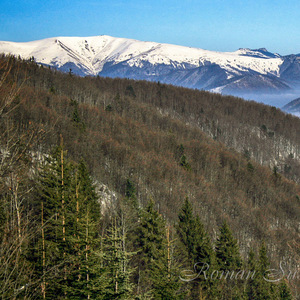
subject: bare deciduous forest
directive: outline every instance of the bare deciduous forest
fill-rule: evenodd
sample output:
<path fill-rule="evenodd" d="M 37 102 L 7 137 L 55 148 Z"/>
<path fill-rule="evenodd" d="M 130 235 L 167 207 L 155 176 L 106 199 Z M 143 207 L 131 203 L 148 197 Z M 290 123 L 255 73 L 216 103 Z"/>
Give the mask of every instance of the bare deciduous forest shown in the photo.
<path fill-rule="evenodd" d="M 255 269 L 260 275 L 269 268 L 278 269 L 280 262 L 285 262 L 287 270 L 299 269 L 300 163 L 300 119 L 284 113 L 276 108 L 237 98 L 150 82 L 94 77 L 79 78 L 71 73 L 64 74 L 36 64 L 34 60 L 24 61 L 3 55 L 0 60 L 0 193 L 1 197 L 0 208 L 0 278 L 2 299 L 50 299 L 54 295 L 59 299 L 203 299 L 292 299 L 289 288 L 295 297 L 299 296 L 299 280 L 281 280 L 272 285 L 260 277 L 252 281 L 242 281 L 236 285 L 222 281 L 197 280 L 187 284 L 179 280 L 178 272 L 206 259 L 218 270 Z M 229 241 L 232 264 L 224 267 L 224 239 Z"/>

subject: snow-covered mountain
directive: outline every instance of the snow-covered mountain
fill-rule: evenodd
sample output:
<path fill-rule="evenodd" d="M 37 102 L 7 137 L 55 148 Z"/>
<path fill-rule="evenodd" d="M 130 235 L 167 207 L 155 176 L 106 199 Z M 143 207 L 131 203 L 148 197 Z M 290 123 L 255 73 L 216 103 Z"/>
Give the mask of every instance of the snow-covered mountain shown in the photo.
<path fill-rule="evenodd" d="M 282 109 L 283 110 L 290 113 L 294 114 L 300 117 L 300 98 L 298 98 L 294 100 L 285 105 Z"/>
<path fill-rule="evenodd" d="M 284 57 L 270 52 L 263 48 L 255 50 L 247 49 L 240 49 L 234 52 L 218 52 L 174 45 L 151 42 L 145 42 L 129 39 L 112 37 L 103 35 L 92 37 L 59 37 L 24 43 L 6 42 L 0 42 L 0 53 L 19 55 L 25 59 L 32 57 L 40 64 L 48 65 L 63 71 L 70 71 L 81 76 L 88 75 L 96 75 L 112 77 L 121 77 L 157 81 L 193 88 L 203 89 L 230 94 L 264 92 L 286 92 L 292 89 L 300 87 L 300 55 L 292 55 Z"/>

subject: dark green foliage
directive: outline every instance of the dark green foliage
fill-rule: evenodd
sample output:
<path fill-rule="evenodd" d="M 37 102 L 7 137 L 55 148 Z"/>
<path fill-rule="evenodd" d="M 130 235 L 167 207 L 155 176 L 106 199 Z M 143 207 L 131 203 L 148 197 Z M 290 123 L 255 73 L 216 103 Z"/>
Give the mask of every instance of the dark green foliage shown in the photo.
<path fill-rule="evenodd" d="M 78 108 L 79 107 L 75 107 L 74 109 L 72 118 L 73 122 L 77 123 L 77 124 L 81 122 L 79 115 Z"/>
<path fill-rule="evenodd" d="M 191 204 L 187 198 L 186 198 L 183 206 L 178 216 L 179 220 L 177 228 L 177 232 L 180 240 L 184 247 L 182 247 L 182 253 L 187 259 L 188 266 L 196 273 L 200 272 L 202 267 L 207 266 L 209 270 L 213 270 L 215 266 L 214 252 L 208 235 L 205 230 L 203 225 L 200 220 L 199 216 L 195 217 L 194 216 Z M 196 278 L 198 280 L 191 283 L 191 295 L 195 296 L 203 293 L 212 297 L 215 293 L 214 283 L 209 278 L 205 278 L 204 274 L 202 274 Z"/>
<path fill-rule="evenodd" d="M 192 206 L 188 199 L 189 198 L 186 198 L 183 206 L 178 216 L 179 220 L 177 228 L 177 232 L 181 242 L 182 242 L 185 247 L 185 250 L 187 254 L 188 261 L 193 264 L 195 263 L 195 259 L 196 251 L 194 243 L 195 239 L 195 233 L 194 228 L 195 230 L 195 224 Z"/>
<path fill-rule="evenodd" d="M 114 222 L 109 231 L 104 241 L 104 261 L 103 261 L 106 271 L 105 275 L 106 281 L 106 288 L 99 293 L 103 295 L 103 299 L 130 299 L 133 297 L 132 293 L 133 287 L 130 278 L 133 270 L 130 268 L 129 263 L 130 258 L 133 256 L 133 253 L 128 253 L 125 249 L 124 240 L 127 237 L 122 237 L 121 229 L 116 226 L 116 222 Z"/>
<path fill-rule="evenodd" d="M 279 299 L 286 300 L 292 300 L 293 298 L 289 288 L 285 281 L 282 281 L 279 286 Z"/>
<path fill-rule="evenodd" d="M 181 167 L 182 167 L 186 170 L 191 170 L 191 166 L 190 165 L 187 161 L 187 159 L 185 155 L 181 155 L 183 156 L 180 158 L 180 163 L 179 163 Z"/>
<path fill-rule="evenodd" d="M 254 167 L 249 161 L 247 164 L 247 169 L 249 172 L 253 172 L 254 171 Z"/>
<path fill-rule="evenodd" d="M 269 266 L 270 268 L 269 260 L 267 256 L 267 250 L 265 244 L 263 243 L 259 251 L 259 257 L 257 262 L 255 259 L 254 251 L 250 251 L 249 255 L 248 264 L 249 269 L 254 273 L 253 278 L 249 279 L 247 283 L 247 293 L 248 299 L 253 299 L 257 300 L 262 299 L 275 299 L 277 296 L 277 286 L 269 281 L 273 278 L 269 278 L 268 274 Z"/>
<path fill-rule="evenodd" d="M 139 226 L 137 230 L 137 249 L 140 249 L 142 254 L 141 257 L 143 267 L 144 266 L 149 267 L 150 263 L 158 257 L 160 250 L 162 250 L 164 246 L 164 237 L 165 223 L 162 217 L 154 207 L 154 201 L 150 200 L 147 206 L 141 213 L 140 222 Z"/>
<path fill-rule="evenodd" d="M 134 98 L 136 97 L 136 95 L 134 89 L 132 85 L 129 85 L 126 87 L 125 94 Z"/>
<path fill-rule="evenodd" d="M 131 199 L 134 203 L 135 202 L 137 201 L 136 196 L 136 191 L 135 186 L 131 179 L 127 179 L 126 184 L 125 191 L 125 195 L 127 199 Z"/>
<path fill-rule="evenodd" d="M 184 152 L 184 147 L 181 143 L 180 145 L 176 147 L 175 154 L 175 158 L 178 162 L 180 166 L 184 168 L 186 170 L 191 170 L 191 167 L 187 160 L 187 158 Z"/>
<path fill-rule="evenodd" d="M 36 209 L 38 209 L 39 222 L 42 226 L 42 231 L 38 239 L 33 241 L 32 248 L 32 252 L 28 259 L 36 261 L 35 266 L 35 276 L 42 278 L 45 292 L 47 299 L 57 296 L 67 296 L 73 299 L 80 299 L 83 295 L 87 295 L 91 293 L 88 286 L 90 284 L 88 272 L 90 263 L 89 258 L 93 256 L 93 248 L 97 242 L 96 230 L 100 215 L 99 210 L 99 206 L 93 185 L 84 162 L 80 163 L 77 168 L 68 161 L 66 154 L 62 147 L 57 147 L 47 159 L 41 171 L 38 179 L 37 194 L 37 204 Z"/>
<path fill-rule="evenodd" d="M 216 260 L 219 270 L 225 271 L 227 270 L 231 271 L 240 269 L 242 265 L 242 259 L 241 259 L 237 242 L 234 238 L 231 231 L 225 221 L 220 228 L 220 233 L 216 243 L 215 252 L 216 250 Z"/>
<path fill-rule="evenodd" d="M 136 275 L 138 287 L 138 294 L 145 294 L 151 292 L 152 285 L 151 278 L 151 269 L 154 263 L 160 259 L 160 256 L 164 249 L 165 245 L 165 223 L 162 217 L 154 207 L 154 201 L 150 200 L 146 208 L 142 210 L 138 226 L 136 230 L 136 234 L 135 249 L 139 250 L 138 254 L 137 259 L 138 264 L 136 270 Z"/>
<path fill-rule="evenodd" d="M 105 111 L 106 111 L 110 112 L 113 111 L 112 105 L 110 104 L 109 104 L 105 107 Z"/>
<path fill-rule="evenodd" d="M 180 299 L 184 299 L 183 293 L 180 289 L 183 284 L 179 277 L 180 273 L 180 269 L 178 263 L 175 258 L 173 252 L 173 248 L 170 241 L 165 240 L 165 248 L 159 252 L 158 259 L 154 260 L 150 268 L 150 275 L 152 286 L 151 294 L 153 295 L 153 299 L 159 299 L 163 300 L 166 299 L 171 300 Z"/>
<path fill-rule="evenodd" d="M 86 127 L 85 123 L 82 121 L 79 112 L 79 106 L 77 101 L 71 99 L 70 105 L 74 107 L 72 114 L 71 119 L 74 124 L 80 131 L 84 131 Z"/>

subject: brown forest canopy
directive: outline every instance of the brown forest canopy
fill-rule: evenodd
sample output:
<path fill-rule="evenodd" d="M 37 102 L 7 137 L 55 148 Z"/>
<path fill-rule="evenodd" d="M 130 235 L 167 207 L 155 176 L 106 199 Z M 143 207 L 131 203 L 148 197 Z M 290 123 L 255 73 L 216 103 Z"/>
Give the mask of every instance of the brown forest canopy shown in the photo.
<path fill-rule="evenodd" d="M 9 58 L 2 56 L 1 66 L 11 59 L 12 68 L 1 91 L 10 90 L 14 84 L 21 87 L 17 100 L 19 104 L 10 113 L 20 135 L 34 127 L 39 142 L 32 143 L 32 153 L 39 154 L 48 153 L 53 146 L 59 143 L 59 135 L 63 136 L 65 147 L 73 160 L 78 161 L 82 158 L 86 161 L 95 179 L 121 195 L 125 194 L 125 184 L 128 177 L 135 184 L 139 205 L 144 206 L 150 198 L 155 199 L 161 213 L 170 223 L 175 221 L 184 200 L 187 196 L 211 234 L 215 237 L 215 229 L 226 219 L 239 241 L 241 249 L 246 253 L 250 246 L 256 247 L 263 239 L 269 246 L 274 264 L 284 257 L 296 258 L 294 252 L 299 236 L 299 219 L 300 189 L 298 184 L 300 176 L 300 119 L 284 113 L 274 107 L 212 93 L 141 81 L 92 77 L 82 78 L 48 69 L 29 62 Z"/>

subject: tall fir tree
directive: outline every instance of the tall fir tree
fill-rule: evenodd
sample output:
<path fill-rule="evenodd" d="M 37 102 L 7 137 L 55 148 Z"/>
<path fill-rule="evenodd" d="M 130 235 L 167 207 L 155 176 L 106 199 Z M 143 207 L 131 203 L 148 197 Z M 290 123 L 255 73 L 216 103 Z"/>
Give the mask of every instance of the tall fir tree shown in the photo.
<path fill-rule="evenodd" d="M 200 220 L 199 216 L 195 217 L 193 211 L 192 206 L 187 197 L 178 216 L 179 220 L 177 227 L 177 231 L 181 244 L 182 252 L 187 259 L 187 267 L 191 268 L 196 273 L 200 272 L 201 268 L 209 269 L 213 269 L 215 264 L 214 252 L 209 237 L 204 228 L 204 226 Z M 201 295 L 205 295 L 211 297 L 215 294 L 214 282 L 208 277 L 203 274 L 196 275 L 197 279 L 189 282 L 191 297 L 197 297 Z"/>
<path fill-rule="evenodd" d="M 36 198 L 37 200 L 36 207 L 39 207 L 37 214 L 41 230 L 41 235 L 32 241 L 30 260 L 36 261 L 35 266 L 35 274 L 36 278 L 42 278 L 40 293 L 42 299 L 50 299 L 57 297 L 77 299 L 81 299 L 90 295 L 89 288 L 91 286 L 89 270 L 89 258 L 92 254 L 97 239 L 97 228 L 96 223 L 99 222 L 100 214 L 100 209 L 91 179 L 84 163 L 80 163 L 78 168 L 67 159 L 66 153 L 62 145 L 56 148 L 46 160 L 42 167 L 37 180 Z"/>
<path fill-rule="evenodd" d="M 162 217 L 154 207 L 154 201 L 150 200 L 146 208 L 142 210 L 140 214 L 140 218 L 138 226 L 136 230 L 136 234 L 135 249 L 139 251 L 136 258 L 137 264 L 135 275 L 137 287 L 137 295 L 145 295 L 151 293 L 151 279 L 150 270 L 153 263 L 155 261 L 159 258 L 160 254 L 164 247 L 165 235 L 165 223 Z"/>
<path fill-rule="evenodd" d="M 150 275 L 152 287 L 151 293 L 154 299 L 168 300 L 179 299 L 184 299 L 184 291 L 181 290 L 182 282 L 180 279 L 180 265 L 176 257 L 177 256 L 174 240 L 171 240 L 170 235 L 170 226 L 166 226 L 166 234 L 164 240 L 164 247 L 159 252 L 159 256 L 152 263 L 150 267 Z"/>
<path fill-rule="evenodd" d="M 107 287 L 99 293 L 105 300 L 114 299 L 133 299 L 133 287 L 131 281 L 131 276 L 133 271 L 129 264 L 129 261 L 133 255 L 133 253 L 130 253 L 124 250 L 123 241 L 124 241 L 120 227 L 117 227 L 116 220 L 112 224 L 105 239 L 104 257 L 104 261 L 106 272 L 107 283 Z"/>
<path fill-rule="evenodd" d="M 242 284 L 236 280 L 232 280 L 230 276 L 238 273 L 242 266 L 242 260 L 240 255 L 237 241 L 234 237 L 229 227 L 225 221 L 220 228 L 220 233 L 217 239 L 215 248 L 216 256 L 216 262 L 219 273 L 218 272 L 219 277 L 218 281 L 219 294 L 218 299 L 242 299 L 244 294 L 244 289 Z"/>
<path fill-rule="evenodd" d="M 240 256 L 238 244 L 236 239 L 234 238 L 230 229 L 225 221 L 220 228 L 220 233 L 216 243 L 215 252 L 216 250 L 216 260 L 219 270 L 226 271 L 228 270 L 231 271 L 240 269 L 242 266 L 242 260 Z"/>

